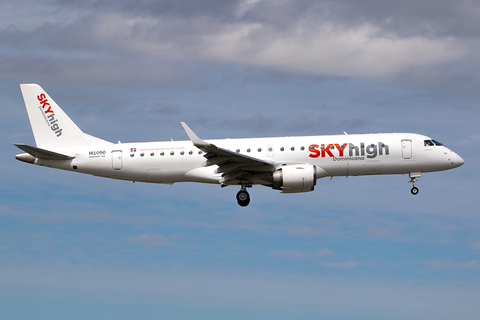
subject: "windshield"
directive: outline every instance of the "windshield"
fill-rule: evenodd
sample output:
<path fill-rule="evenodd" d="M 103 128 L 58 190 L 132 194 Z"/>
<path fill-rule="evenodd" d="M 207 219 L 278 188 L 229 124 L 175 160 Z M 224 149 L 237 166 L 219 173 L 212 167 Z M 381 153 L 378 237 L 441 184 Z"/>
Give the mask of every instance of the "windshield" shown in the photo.
<path fill-rule="evenodd" d="M 435 145 L 432 140 L 424 140 L 424 146 L 433 146 Z"/>
<path fill-rule="evenodd" d="M 424 146 L 443 146 L 443 144 L 435 140 L 424 140 Z"/>

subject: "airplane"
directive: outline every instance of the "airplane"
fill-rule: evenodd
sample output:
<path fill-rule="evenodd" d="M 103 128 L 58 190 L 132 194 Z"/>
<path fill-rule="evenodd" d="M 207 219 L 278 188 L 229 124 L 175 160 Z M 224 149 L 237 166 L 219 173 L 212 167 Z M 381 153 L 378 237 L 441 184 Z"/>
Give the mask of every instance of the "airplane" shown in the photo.
<path fill-rule="evenodd" d="M 180 122 L 190 140 L 178 141 L 125 143 L 111 143 L 83 132 L 38 84 L 20 84 L 21 89 L 37 147 L 21 144 L 14 144 L 25 152 L 16 155 L 16 159 L 32 164 L 108 178 L 132 181 L 167 184 L 186 182 L 217 184 L 223 187 L 235 185 L 241 187 L 236 197 L 238 204 L 244 208 L 251 202 L 247 189 L 255 185 L 262 185 L 286 193 L 300 193 L 313 191 L 318 179 L 326 177 L 376 175 L 409 174 L 412 195 L 416 195 L 419 191 L 415 184 L 422 173 L 453 169 L 464 164 L 464 160 L 441 143 L 424 135 L 412 133 L 354 134 L 286 137 L 202 140 L 185 123 Z"/>

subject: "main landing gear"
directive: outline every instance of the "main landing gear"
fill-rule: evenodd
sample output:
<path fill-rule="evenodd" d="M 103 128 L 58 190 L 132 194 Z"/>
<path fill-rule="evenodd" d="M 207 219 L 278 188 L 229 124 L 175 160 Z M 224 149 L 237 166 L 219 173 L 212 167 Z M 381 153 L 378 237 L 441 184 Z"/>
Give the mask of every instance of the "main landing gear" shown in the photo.
<path fill-rule="evenodd" d="M 248 192 L 247 191 L 245 186 L 242 186 L 242 189 L 238 192 L 236 196 L 238 204 L 243 207 L 247 206 L 250 202 L 250 197 Z"/>

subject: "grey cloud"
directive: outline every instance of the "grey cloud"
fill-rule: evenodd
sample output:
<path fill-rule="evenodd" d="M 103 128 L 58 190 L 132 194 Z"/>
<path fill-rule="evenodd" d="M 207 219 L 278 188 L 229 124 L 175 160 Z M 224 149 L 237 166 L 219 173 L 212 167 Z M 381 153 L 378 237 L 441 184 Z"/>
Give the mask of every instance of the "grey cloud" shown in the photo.
<path fill-rule="evenodd" d="M 479 63 L 473 62 L 474 68 L 458 61 L 477 52 L 475 39 L 461 40 L 474 37 L 480 29 L 472 15 L 477 9 L 477 3 L 444 1 L 440 3 L 427 1 L 421 2 L 343 1 L 249 1 L 226 2 L 205 0 L 196 2 L 158 1 L 85 2 L 63 1 L 54 2 L 62 12 L 68 9 L 81 11 L 68 22 L 56 23 L 46 22 L 34 28 L 25 28 L 23 20 L 15 21 L 0 34 L 1 52 L 0 71 L 9 77 L 30 72 L 38 73 L 45 69 L 70 81 L 77 79 L 122 83 L 130 81 L 186 83 L 193 75 L 188 66 L 213 65 L 239 65 L 250 66 L 256 70 L 273 70 L 267 82 L 276 74 L 303 74 L 328 77 L 390 77 L 406 82 L 429 84 L 440 78 L 433 73 L 445 72 L 445 78 L 471 78 Z M 452 69 L 438 67 L 452 62 L 456 67 Z"/>
<path fill-rule="evenodd" d="M 180 116 L 182 114 L 181 107 L 177 104 L 173 105 L 158 105 L 151 107 L 136 107 L 130 110 L 129 114 L 140 119 L 145 120 L 145 116 L 148 115 L 149 119 L 157 121 L 158 120 L 165 119 L 165 121 L 171 121 L 171 118 Z"/>
<path fill-rule="evenodd" d="M 119 85 L 184 86 L 212 89 L 227 83 L 266 83 L 277 85 L 289 82 L 302 86 L 300 82 L 317 83 L 327 79 L 370 78 L 382 78 L 411 87 L 425 88 L 431 91 L 416 93 L 415 100 L 433 92 L 440 101 L 459 96 L 475 99 L 479 96 L 480 80 L 477 75 L 480 65 L 476 55 L 478 45 L 475 36 L 477 22 L 470 17 L 477 11 L 477 2 L 427 1 L 418 2 L 348 1 L 237 1 L 225 3 L 205 0 L 197 3 L 169 1 L 151 2 L 141 1 L 101 2 L 59 1 L 51 3 L 62 13 L 69 9 L 78 11 L 71 20 L 58 23 L 46 22 L 31 28 L 25 27 L 21 18 L 0 32 L 0 77 L 9 81 L 46 83 L 62 81 L 71 84 L 79 83 Z M 267 127 L 280 130 L 277 120 L 260 116 L 244 120 L 252 121 L 251 128 Z M 377 124 L 354 119 L 343 120 L 331 119 L 340 123 L 340 127 L 359 129 Z M 297 134 L 306 134 L 305 116 L 290 121 L 288 131 Z M 390 105 L 394 97 L 375 93 L 370 97 L 360 97 L 364 102 Z M 311 126 L 322 122 L 322 133 L 334 129 L 330 122 L 316 115 L 308 117 Z M 397 104 L 410 102 L 401 92 Z M 363 33 L 359 31 L 367 24 L 372 30 Z M 245 127 L 236 120 L 232 127 Z"/>
<path fill-rule="evenodd" d="M 342 25 L 348 28 L 353 28 L 366 23 L 370 23 L 378 27 L 380 34 L 408 37 L 420 36 L 429 37 L 477 37 L 480 33 L 480 24 L 478 20 L 478 13 L 480 9 L 480 2 L 465 0 L 458 1 L 444 0 L 440 1 L 432 0 L 417 1 L 413 0 L 401 1 L 390 1 L 368 0 L 364 1 L 348 0 L 332 0 L 318 1 L 309 0 L 289 2 L 289 11 L 295 20 L 307 15 L 313 15 L 319 19 L 326 19 Z"/>
<path fill-rule="evenodd" d="M 77 0 L 59 0 L 55 2 L 62 6 L 85 9 L 90 9 L 96 11 L 110 11 L 115 10 L 131 16 L 153 16 L 157 17 L 168 16 L 180 18 L 184 19 L 189 18 L 196 18 L 204 16 L 215 17 L 222 19 L 233 17 L 233 12 L 235 8 L 241 0 L 232 1 L 214 0 L 181 1 L 169 0 L 158 0 L 154 1 L 144 0 L 135 1 L 129 0 L 118 1 L 114 0 L 101 1 L 93 0 L 87 1 Z"/>
<path fill-rule="evenodd" d="M 480 3 L 476 1 L 462 0 L 464 1 L 453 1 L 447 0 L 439 1 L 431 0 L 417 1 L 413 0 L 401 1 L 386 1 L 368 0 L 366 1 L 343 0 L 335 1 L 339 6 L 338 16 L 342 17 L 344 21 L 357 21 L 361 19 L 365 21 L 372 22 L 386 32 L 405 37 L 415 36 L 438 37 L 460 36 L 462 37 L 479 36 L 479 30 L 478 13 L 480 9 Z"/>
<path fill-rule="evenodd" d="M 60 0 L 55 2 L 59 7 L 69 8 L 73 10 L 89 10 L 93 15 L 109 12 L 116 12 L 127 17 L 150 17 L 158 19 L 168 18 L 185 20 L 196 25 L 202 19 L 226 25 L 240 21 L 267 24 L 279 30 L 287 29 L 306 19 L 312 19 L 322 23 L 329 21 L 345 28 L 355 28 L 366 23 L 372 24 L 379 28 L 379 34 L 401 37 L 477 37 L 480 33 L 480 23 L 477 18 L 480 7 L 479 1 L 462 0 L 458 1 L 446 0 L 437 1 L 433 0 L 416 1 L 412 0 L 402 1 L 390 1 L 368 0 L 364 1 L 346 0 L 327 0 L 317 1 L 311 0 L 295 1 L 291 0 L 275 1 L 271 0 L 249 1 L 244 0 L 228 1 L 214 0 L 182 1 L 165 0 L 161 1 L 128 1 L 64 1 Z"/>
<path fill-rule="evenodd" d="M 70 82 L 123 84 L 128 83 L 165 83 L 165 78 L 170 83 L 176 83 L 185 81 L 181 66 L 176 67 L 169 61 L 145 56 L 144 52 L 138 51 L 127 38 L 119 39 L 115 36 L 99 36 L 93 28 L 99 28 L 95 19 L 83 19 L 66 26 L 47 23 L 33 30 L 24 31 L 14 27 L 9 27 L 0 34 L 0 41 L 3 45 L 0 62 L 0 69 L 4 78 L 15 79 L 23 79 L 27 74 L 30 78 L 26 81 L 48 82 L 50 78 L 62 79 Z M 134 39 L 132 35 L 129 39 Z"/>
<path fill-rule="evenodd" d="M 478 36 L 480 31 L 477 15 L 480 10 L 480 3 L 476 1 L 463 0 L 457 1 L 448 0 L 400 1 L 390 1 L 368 0 L 363 1 L 349 0 L 325 0 L 321 1 L 307 0 L 293 1 L 287 0 L 279 1 L 267 0 L 255 2 L 251 2 L 247 9 L 243 9 L 248 2 L 239 0 L 233 1 L 212 0 L 186 1 L 165 0 L 161 1 L 112 1 L 56 1 L 60 6 L 97 11 L 116 11 L 129 16 L 168 17 L 195 20 L 201 18 L 211 19 L 228 23 L 237 20 L 256 22 L 266 22 L 278 28 L 284 28 L 308 16 L 321 20 L 328 20 L 343 25 L 348 28 L 360 25 L 366 22 L 375 24 L 385 32 L 403 37 L 418 36 L 432 36 L 436 37 L 455 36 L 465 37 Z M 241 15 L 237 14 L 239 10 L 244 11 Z"/>

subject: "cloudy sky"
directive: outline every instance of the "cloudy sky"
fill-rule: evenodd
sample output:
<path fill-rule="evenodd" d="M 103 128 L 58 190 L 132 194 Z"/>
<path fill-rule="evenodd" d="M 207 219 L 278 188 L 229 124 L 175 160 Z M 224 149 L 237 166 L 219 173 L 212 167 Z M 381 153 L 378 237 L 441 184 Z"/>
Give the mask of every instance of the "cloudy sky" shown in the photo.
<path fill-rule="evenodd" d="M 474 165 L 479 162 L 480 122 L 480 0 L 381 1 L 377 0 L 251 0 L 235 1 L 213 0 L 179 1 L 9 0 L 0 2 L 0 65 L 1 129 L 0 242 L 0 319 L 281 319 L 478 319 L 480 308 L 480 210 L 477 202 L 480 176 Z M 260 186 L 251 189 L 252 204 L 241 209 L 234 200 L 238 188 L 195 184 L 156 185 L 116 181 L 29 165 L 15 160 L 15 142 L 35 145 L 18 83 L 39 83 L 85 132 L 113 142 L 187 140 L 179 121 L 185 121 L 203 139 L 383 132 L 413 132 L 425 134 L 447 145 L 465 159 L 465 165 L 453 171 L 425 174 L 418 180 L 419 196 L 412 197 L 405 176 L 356 177 L 319 180 L 314 192 L 289 196 Z"/>

